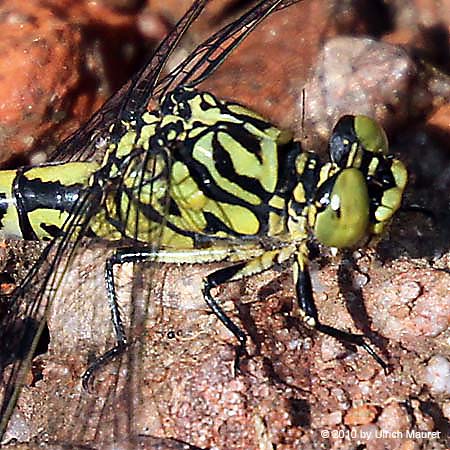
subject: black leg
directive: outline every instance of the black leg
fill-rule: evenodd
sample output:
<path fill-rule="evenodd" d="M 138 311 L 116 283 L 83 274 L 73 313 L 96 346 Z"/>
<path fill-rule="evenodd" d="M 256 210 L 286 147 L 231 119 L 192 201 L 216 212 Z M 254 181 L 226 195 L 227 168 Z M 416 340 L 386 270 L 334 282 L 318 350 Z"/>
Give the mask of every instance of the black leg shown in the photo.
<path fill-rule="evenodd" d="M 310 326 L 325 334 L 347 343 L 361 347 L 368 352 L 383 369 L 387 374 L 389 368 L 387 363 L 382 359 L 366 341 L 366 335 L 349 333 L 324 324 L 319 321 L 317 309 L 315 305 L 310 277 L 307 265 L 307 254 L 304 248 L 297 253 L 294 265 L 294 279 L 297 297 L 300 309 L 303 315 L 303 320 Z"/>
<path fill-rule="evenodd" d="M 239 361 L 246 351 L 246 335 L 226 314 L 211 294 L 212 289 L 224 283 L 237 280 L 260 273 L 270 268 L 275 264 L 284 262 L 291 257 L 295 249 L 294 247 L 287 247 L 265 252 L 259 256 L 245 262 L 237 263 L 223 269 L 218 270 L 208 275 L 204 281 L 203 291 L 204 299 L 213 312 L 219 319 L 236 337 L 239 343 L 236 353 L 235 368 L 239 371 Z M 154 249 L 148 248 L 135 249 L 131 248 L 117 250 L 115 254 L 107 261 L 105 273 L 106 285 L 112 320 L 116 337 L 116 346 L 106 352 L 94 361 L 82 376 L 82 384 L 84 388 L 88 389 L 93 374 L 104 365 L 123 352 L 127 344 L 126 336 L 121 318 L 116 295 L 113 271 L 114 266 L 130 262 L 134 263 L 157 260 L 171 262 L 175 260 L 172 254 L 167 260 L 164 256 L 164 251 L 155 252 Z"/>
<path fill-rule="evenodd" d="M 235 361 L 235 370 L 239 371 L 239 362 L 242 356 L 244 356 L 246 352 L 246 343 L 247 339 L 245 333 L 229 318 L 221 307 L 211 294 L 211 289 L 230 280 L 245 267 L 245 263 L 239 263 L 216 271 L 208 275 L 204 281 L 203 291 L 203 295 L 206 302 L 216 316 L 225 326 L 228 330 L 232 332 L 239 342 L 236 352 Z"/>
<path fill-rule="evenodd" d="M 82 376 L 82 385 L 84 389 L 88 390 L 93 376 L 96 371 L 116 357 L 123 353 L 127 345 L 127 340 L 126 335 L 121 317 L 116 293 L 114 275 L 114 266 L 123 264 L 129 262 L 142 262 L 154 258 L 154 254 L 153 250 L 128 248 L 118 250 L 107 260 L 105 270 L 105 277 L 109 306 L 111 313 L 111 317 L 116 338 L 116 345 L 95 360 L 88 368 Z"/>
<path fill-rule="evenodd" d="M 283 264 L 291 257 L 295 250 L 295 247 L 287 247 L 268 251 L 263 253 L 259 256 L 244 262 L 237 263 L 209 274 L 204 281 L 203 294 L 206 302 L 213 312 L 219 319 L 234 335 L 238 339 L 239 344 L 236 350 L 235 370 L 239 372 L 239 366 L 240 358 L 246 354 L 246 344 L 247 338 L 245 334 L 226 314 L 211 294 L 211 289 L 225 283 L 261 273 L 277 264 Z"/>

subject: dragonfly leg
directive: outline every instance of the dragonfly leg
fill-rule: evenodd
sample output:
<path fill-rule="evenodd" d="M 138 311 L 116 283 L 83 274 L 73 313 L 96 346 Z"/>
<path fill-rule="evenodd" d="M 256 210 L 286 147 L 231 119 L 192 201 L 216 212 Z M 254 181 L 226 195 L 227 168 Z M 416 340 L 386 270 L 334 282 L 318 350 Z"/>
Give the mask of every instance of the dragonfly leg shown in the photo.
<path fill-rule="evenodd" d="M 231 266 L 215 271 L 207 276 L 204 281 L 203 294 L 205 301 L 215 315 L 225 326 L 228 330 L 232 332 L 237 339 L 239 344 L 236 349 L 235 362 L 235 369 L 239 370 L 239 360 L 245 355 L 247 338 L 245 334 L 227 315 L 223 309 L 211 294 L 211 289 L 232 280 L 235 274 L 242 270 L 245 266 L 245 263 L 238 263 Z"/>
<path fill-rule="evenodd" d="M 388 365 L 375 351 L 366 341 L 367 337 L 365 335 L 346 332 L 322 323 L 319 320 L 317 309 L 314 301 L 310 275 L 307 264 L 308 262 L 308 255 L 306 245 L 302 245 L 296 254 L 294 262 L 294 280 L 297 298 L 302 318 L 307 325 L 325 334 L 333 337 L 343 342 L 361 347 L 368 352 L 383 369 L 387 373 L 389 369 Z"/>
<path fill-rule="evenodd" d="M 248 261 L 237 263 L 209 274 L 204 280 L 203 291 L 204 299 L 213 312 L 229 331 L 231 331 L 237 339 L 239 344 L 236 349 L 235 364 L 235 370 L 239 372 L 239 365 L 241 357 L 245 355 L 247 338 L 245 333 L 229 318 L 216 299 L 211 295 L 211 290 L 216 287 L 227 282 L 236 281 L 265 271 L 277 264 L 284 263 L 293 253 L 293 249 L 289 247 L 264 252 L 263 254 Z"/>
<path fill-rule="evenodd" d="M 286 247 L 280 249 L 264 252 L 259 256 L 244 262 L 236 263 L 223 269 L 217 270 L 206 277 L 204 281 L 203 294 L 206 302 L 213 312 L 236 337 L 239 343 L 236 353 L 235 366 L 238 370 L 240 358 L 245 354 L 246 340 L 246 335 L 226 314 L 211 294 L 212 289 L 224 283 L 237 280 L 263 272 L 276 264 L 285 262 L 294 252 L 294 248 Z M 125 248 L 116 251 L 112 257 L 107 260 L 105 274 L 108 298 L 114 330 L 116 337 L 116 345 L 95 360 L 88 368 L 82 377 L 82 386 L 88 390 L 93 374 L 100 368 L 122 353 L 125 349 L 127 344 L 126 336 L 118 305 L 113 272 L 114 266 L 129 262 L 138 263 L 152 260 L 176 262 L 171 252 L 144 248 L 137 249 Z M 224 261 L 228 255 L 224 254 Z M 232 251 L 228 256 L 233 256 Z"/>
<path fill-rule="evenodd" d="M 129 262 L 133 262 L 137 263 L 146 261 L 155 256 L 154 250 L 142 249 L 125 248 L 119 249 L 107 260 L 105 268 L 105 279 L 109 306 L 111 314 L 111 318 L 116 339 L 116 345 L 97 358 L 88 368 L 82 376 L 82 385 L 84 389 L 89 390 L 89 386 L 93 375 L 98 370 L 113 359 L 123 353 L 127 345 L 127 339 L 123 324 L 117 299 L 114 275 L 114 267 Z"/>

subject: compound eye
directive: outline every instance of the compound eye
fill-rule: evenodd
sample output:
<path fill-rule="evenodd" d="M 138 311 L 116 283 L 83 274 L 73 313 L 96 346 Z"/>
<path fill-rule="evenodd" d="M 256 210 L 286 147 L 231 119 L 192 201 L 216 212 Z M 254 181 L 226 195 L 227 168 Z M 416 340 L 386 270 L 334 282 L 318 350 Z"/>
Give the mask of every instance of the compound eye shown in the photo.
<path fill-rule="evenodd" d="M 382 127 L 373 119 L 367 116 L 361 115 L 356 116 L 350 115 L 345 115 L 340 118 L 333 130 L 329 143 L 329 152 L 331 160 L 342 168 L 347 167 L 358 167 L 361 161 L 362 154 L 361 151 L 368 151 L 377 154 L 385 155 L 388 151 L 388 142 L 387 137 Z"/>
<path fill-rule="evenodd" d="M 329 141 L 329 153 L 332 161 L 341 167 L 345 167 L 347 164 L 347 160 L 355 143 L 357 143 L 357 138 L 354 129 L 354 116 L 350 115 L 345 115 L 340 118 L 334 128 Z"/>
<path fill-rule="evenodd" d="M 343 170 L 336 179 L 330 195 L 327 207 L 321 212 L 317 214 L 314 230 L 316 238 L 323 244 L 330 247 L 343 248 L 353 247 L 367 235 L 369 224 L 369 199 L 367 187 L 363 174 L 357 169 L 353 168 Z"/>
<path fill-rule="evenodd" d="M 354 127 L 357 138 L 365 150 L 375 153 L 387 154 L 388 150 L 388 140 L 384 129 L 373 119 L 367 116 L 359 115 L 354 118 Z"/>

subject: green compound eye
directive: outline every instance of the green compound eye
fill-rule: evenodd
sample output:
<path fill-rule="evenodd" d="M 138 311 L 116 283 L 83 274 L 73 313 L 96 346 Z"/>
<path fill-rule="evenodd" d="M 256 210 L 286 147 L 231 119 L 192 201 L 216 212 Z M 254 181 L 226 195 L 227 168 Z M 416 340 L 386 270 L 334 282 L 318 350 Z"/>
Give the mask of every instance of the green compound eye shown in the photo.
<path fill-rule="evenodd" d="M 347 115 L 340 119 L 334 128 L 329 143 L 329 152 L 331 160 L 342 168 L 347 167 L 360 167 L 363 151 L 367 151 L 381 156 L 387 154 L 388 150 L 388 142 L 387 137 L 382 127 L 373 119 L 367 116 L 361 115 L 357 116 Z"/>
<path fill-rule="evenodd" d="M 342 171 L 337 177 L 330 196 L 328 205 L 324 211 L 318 213 L 314 228 L 315 235 L 320 242 L 325 245 L 330 247 L 345 248 L 354 246 L 367 234 L 369 225 L 369 199 L 366 182 L 362 173 L 358 169 L 350 168 Z"/>
<path fill-rule="evenodd" d="M 374 153 L 378 153 L 387 154 L 388 150 L 388 140 L 384 129 L 373 119 L 367 116 L 361 115 L 354 117 L 354 127 L 357 138 L 365 149 Z"/>

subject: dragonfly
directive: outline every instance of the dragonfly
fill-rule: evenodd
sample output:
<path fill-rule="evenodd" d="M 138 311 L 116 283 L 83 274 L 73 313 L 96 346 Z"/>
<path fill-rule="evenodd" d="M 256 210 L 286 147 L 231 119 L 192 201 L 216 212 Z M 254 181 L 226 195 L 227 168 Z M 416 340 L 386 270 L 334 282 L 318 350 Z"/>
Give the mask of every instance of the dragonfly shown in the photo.
<path fill-rule="evenodd" d="M 211 93 L 199 90 L 198 86 L 216 70 L 247 35 L 267 16 L 296 2 L 292 0 L 265 0 L 200 44 L 179 66 L 162 78 L 161 73 L 175 47 L 208 2 L 196 0 L 147 63 L 83 126 L 56 149 L 47 165 L 0 172 L 1 233 L 4 237 L 48 241 L 38 260 L 9 299 L 8 311 L 1 325 L 2 341 L 14 333 L 15 317 L 31 317 L 38 323 L 27 355 L 10 365 L 1 413 L 0 434 L 4 433 L 23 385 L 24 374 L 29 370 L 51 306 L 56 301 L 66 267 L 85 238 L 94 237 L 121 246 L 105 262 L 105 279 L 116 344 L 87 366 L 80 380 L 84 389 L 90 391 L 97 373 L 126 350 L 129 343 L 118 301 L 114 269 L 127 263 L 193 263 L 228 262 L 226 266 L 211 273 L 205 278 L 201 289 L 206 303 L 214 314 L 237 339 L 235 369 L 247 352 L 247 335 L 228 315 L 212 292 L 220 285 L 252 276 L 280 265 L 289 265 L 292 269 L 299 310 L 306 324 L 320 332 L 364 349 L 386 370 L 387 365 L 367 341 L 367 337 L 331 327 L 319 320 L 308 268 L 311 241 L 333 248 L 350 248 L 383 231 L 400 206 L 407 179 L 405 166 L 390 154 L 385 133 L 374 119 L 364 116 L 344 115 L 335 126 L 329 142 L 329 161 L 323 163 L 316 153 L 303 151 L 290 132 L 279 129 L 264 118 L 240 104 L 221 100 Z"/>

